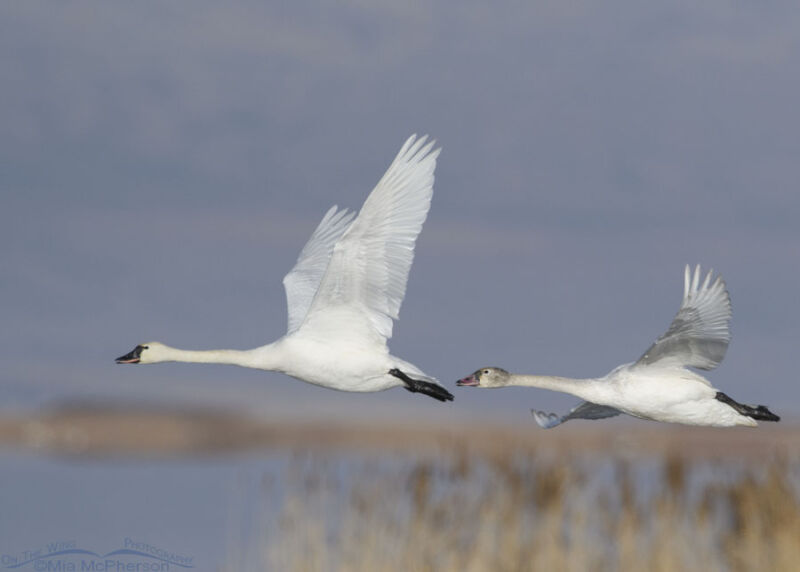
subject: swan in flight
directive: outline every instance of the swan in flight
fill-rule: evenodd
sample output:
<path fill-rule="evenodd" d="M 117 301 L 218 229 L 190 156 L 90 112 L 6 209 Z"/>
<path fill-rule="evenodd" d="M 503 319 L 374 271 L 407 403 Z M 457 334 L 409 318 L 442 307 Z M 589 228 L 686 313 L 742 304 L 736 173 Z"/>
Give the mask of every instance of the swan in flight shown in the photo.
<path fill-rule="evenodd" d="M 358 215 L 334 206 L 328 210 L 302 250 L 294 267 L 283 279 L 288 307 L 288 332 L 275 342 L 249 350 L 224 350 L 192 351 L 173 348 L 158 342 L 142 343 L 115 361 L 119 364 L 148 364 L 166 362 L 220 363 L 280 372 L 303 381 L 337 390 L 359 392 L 379 391 L 398 386 L 446 402 L 454 397 L 433 378 L 414 365 L 390 354 L 387 345 L 404 296 L 416 240 L 430 207 L 436 162 L 440 149 L 433 149 L 434 143 L 412 135 L 404 144 L 387 171 L 367 198 Z"/>
<path fill-rule="evenodd" d="M 687 264 L 685 271 L 684 297 L 680 308 L 667 331 L 634 363 L 621 365 L 603 377 L 594 379 L 572 379 L 552 376 L 516 375 L 496 367 L 483 368 L 456 382 L 460 386 L 487 387 L 524 386 L 542 388 L 573 394 L 585 400 L 566 414 L 562 415 L 531 410 L 540 427 L 551 428 L 572 419 L 603 419 L 624 413 L 644 419 L 693 425 L 724 426 L 757 426 L 756 420 L 779 421 L 779 417 L 762 405 L 754 406 L 741 404 L 716 389 L 702 376 L 691 371 L 687 367 L 711 370 L 723 360 L 730 340 L 729 325 L 731 314 L 730 298 L 723 280 L 719 275 L 712 283 L 712 270 L 701 280 L 700 265 L 696 267 L 693 274 Z"/>

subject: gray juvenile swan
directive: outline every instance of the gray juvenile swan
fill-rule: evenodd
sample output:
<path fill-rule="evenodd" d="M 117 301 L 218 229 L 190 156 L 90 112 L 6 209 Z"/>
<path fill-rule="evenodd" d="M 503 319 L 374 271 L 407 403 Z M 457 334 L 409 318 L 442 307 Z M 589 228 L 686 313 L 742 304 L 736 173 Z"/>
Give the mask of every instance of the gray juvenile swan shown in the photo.
<path fill-rule="evenodd" d="M 510 386 L 529 386 L 573 394 L 585 400 L 565 415 L 532 410 L 535 419 L 543 428 L 551 428 L 572 419 L 603 419 L 624 413 L 644 419 L 693 425 L 722 426 L 757 426 L 756 420 L 779 421 L 779 417 L 762 405 L 754 406 L 741 404 L 714 388 L 704 377 L 687 369 L 691 367 L 706 370 L 714 369 L 723 359 L 730 341 L 729 324 L 731 313 L 730 297 L 721 276 L 712 282 L 712 270 L 701 283 L 700 265 L 696 267 L 693 276 L 687 264 L 685 271 L 684 297 L 680 308 L 667 331 L 634 363 L 621 365 L 602 378 L 574 379 L 550 376 L 512 374 L 500 368 L 492 367 L 483 368 L 456 382 L 460 386 L 496 388 Z"/>
<path fill-rule="evenodd" d="M 367 198 L 357 216 L 334 206 L 326 213 L 300 254 L 295 266 L 284 279 L 288 310 L 288 332 L 277 341 L 251 350 L 221 350 L 193 351 L 176 349 L 157 342 L 140 343 L 130 352 L 116 359 L 118 364 L 149 364 L 167 361 L 228 364 L 280 372 L 313 384 L 342 391 L 363 392 L 379 391 L 398 386 L 444 401 L 451 401 L 454 397 L 433 378 L 414 365 L 390 354 L 387 345 L 404 296 L 415 244 L 430 207 L 438 149 L 433 150 L 434 142 L 412 135 L 405 143 L 383 177 Z"/>

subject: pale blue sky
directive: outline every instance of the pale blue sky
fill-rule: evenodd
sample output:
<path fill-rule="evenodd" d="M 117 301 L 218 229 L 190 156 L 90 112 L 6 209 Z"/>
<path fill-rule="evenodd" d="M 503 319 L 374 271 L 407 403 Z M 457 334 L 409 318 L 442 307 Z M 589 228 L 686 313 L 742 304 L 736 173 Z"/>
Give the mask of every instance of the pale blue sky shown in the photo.
<path fill-rule="evenodd" d="M 216 3 L 203 0 L 191 3 L 3 3 L 0 7 L 0 151 L 2 304 L 0 406 L 11 408 L 91 397 L 243 406 L 268 416 L 390 416 L 438 419 L 470 415 L 528 423 L 528 407 L 565 409 L 576 400 L 546 392 L 520 389 L 486 392 L 454 388 L 454 380 L 489 363 L 518 371 L 594 377 L 638 356 L 668 325 L 681 300 L 683 264 L 699 262 L 723 272 L 734 302 L 733 341 L 723 365 L 708 378 L 739 401 L 765 403 L 782 415 L 798 412 L 800 399 L 794 363 L 799 338 L 800 167 L 800 8 L 795 2 L 673 2 L 666 6 L 630 1 L 595 2 L 429 3 Z M 184 348 L 255 347 L 282 335 L 286 325 L 282 280 L 313 227 L 332 203 L 357 209 L 411 132 L 430 133 L 442 144 L 432 209 L 423 231 L 391 349 L 442 380 L 457 396 L 449 405 L 399 390 L 370 395 L 340 394 L 272 374 L 235 368 L 183 365 L 120 367 L 112 359 L 151 338 Z"/>

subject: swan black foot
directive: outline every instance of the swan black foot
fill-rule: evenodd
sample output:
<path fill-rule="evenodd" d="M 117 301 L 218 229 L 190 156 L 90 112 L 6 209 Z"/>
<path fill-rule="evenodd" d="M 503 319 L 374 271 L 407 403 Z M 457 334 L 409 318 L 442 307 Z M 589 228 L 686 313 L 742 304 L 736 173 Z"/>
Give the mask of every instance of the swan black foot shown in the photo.
<path fill-rule="evenodd" d="M 418 392 L 429 396 L 443 402 L 450 401 L 454 399 L 453 395 L 443 387 L 435 383 L 426 381 L 413 379 L 397 368 L 392 368 L 388 373 L 393 376 L 396 377 L 405 383 L 405 389 L 411 392 Z"/>
<path fill-rule="evenodd" d="M 776 422 L 780 421 L 780 417 L 771 412 L 765 405 L 752 406 L 743 404 L 737 402 L 722 392 L 718 392 L 715 397 L 718 400 L 728 405 L 741 414 L 752 418 L 756 420 L 769 421 Z"/>

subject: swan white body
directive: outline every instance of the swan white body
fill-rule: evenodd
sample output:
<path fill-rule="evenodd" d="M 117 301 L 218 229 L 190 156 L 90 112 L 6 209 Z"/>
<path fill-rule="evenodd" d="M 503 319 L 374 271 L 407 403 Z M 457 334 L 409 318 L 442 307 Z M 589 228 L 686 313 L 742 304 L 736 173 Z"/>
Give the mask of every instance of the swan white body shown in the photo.
<path fill-rule="evenodd" d="M 529 386 L 573 394 L 585 400 L 565 415 L 531 411 L 541 427 L 551 428 L 571 419 L 601 419 L 624 413 L 644 419 L 693 425 L 726 426 L 757 426 L 756 420 L 779 421 L 765 406 L 751 406 L 738 403 L 715 389 L 704 377 L 686 368 L 713 369 L 723 360 L 730 340 L 729 325 L 731 314 L 730 298 L 721 276 L 712 283 L 712 271 L 701 281 L 700 266 L 696 267 L 693 276 L 688 265 L 685 270 L 684 298 L 680 309 L 666 333 L 657 340 L 637 362 L 619 366 L 604 377 L 589 379 L 571 379 L 561 377 L 511 374 L 500 368 L 484 368 L 459 381 L 458 385 L 480 387 Z"/>
<path fill-rule="evenodd" d="M 142 343 L 116 363 L 156 363 L 169 361 L 203 363 L 220 363 L 281 372 L 312 384 L 343 391 L 368 392 L 403 386 L 410 391 L 424 393 L 442 401 L 452 400 L 452 395 L 417 367 L 390 354 L 387 345 L 404 296 L 416 240 L 430 207 L 438 149 L 433 150 L 433 143 L 412 135 L 405 143 L 385 174 L 367 198 L 358 215 L 333 207 L 326 213 L 302 251 L 294 267 L 284 279 L 288 310 L 288 332 L 273 343 L 250 350 L 215 350 L 199 351 L 181 350 L 156 342 Z"/>

